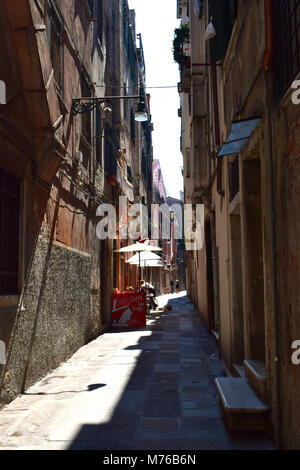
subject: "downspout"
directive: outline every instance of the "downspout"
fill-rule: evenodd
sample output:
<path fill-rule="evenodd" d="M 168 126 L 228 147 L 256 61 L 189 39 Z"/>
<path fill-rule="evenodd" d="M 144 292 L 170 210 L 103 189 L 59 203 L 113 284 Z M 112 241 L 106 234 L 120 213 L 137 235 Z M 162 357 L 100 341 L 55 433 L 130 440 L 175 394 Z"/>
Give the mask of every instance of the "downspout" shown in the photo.
<path fill-rule="evenodd" d="M 269 167 L 270 186 L 270 198 L 269 202 L 271 211 L 271 233 L 272 267 L 273 271 L 272 284 L 273 303 L 274 311 L 273 317 L 274 333 L 274 342 L 273 346 L 274 360 L 274 383 L 273 408 L 274 435 L 276 447 L 281 449 L 281 421 L 280 398 L 280 355 L 279 314 L 278 283 L 277 261 L 276 256 L 277 250 L 276 227 L 275 194 L 275 185 L 273 153 L 272 111 L 272 63 L 274 51 L 274 31 L 273 33 L 274 13 L 273 0 L 264 0 L 265 28 L 265 50 L 262 61 L 262 70 L 264 75 L 266 122 L 266 150 Z"/>
<path fill-rule="evenodd" d="M 215 144 L 217 148 L 220 146 L 220 121 L 219 116 L 218 97 L 217 78 L 216 65 L 212 65 L 211 70 L 212 91 L 213 101 L 214 122 L 215 134 Z M 223 157 L 217 157 L 217 192 L 224 198 L 224 191 L 222 185 L 222 173 Z"/>

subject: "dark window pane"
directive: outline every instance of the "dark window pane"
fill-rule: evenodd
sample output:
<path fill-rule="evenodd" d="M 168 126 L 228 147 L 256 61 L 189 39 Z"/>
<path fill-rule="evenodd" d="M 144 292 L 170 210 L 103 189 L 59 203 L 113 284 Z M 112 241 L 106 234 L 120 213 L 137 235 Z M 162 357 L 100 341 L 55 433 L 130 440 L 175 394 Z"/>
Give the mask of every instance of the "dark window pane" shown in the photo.
<path fill-rule="evenodd" d="M 300 70 L 299 52 L 300 44 L 300 23 L 299 19 L 300 9 L 300 0 L 291 0 L 284 2 L 281 0 L 274 0 L 274 14 L 275 60 L 274 68 L 275 88 L 275 95 L 277 99 L 280 99 L 288 89 L 291 84 Z"/>
<path fill-rule="evenodd" d="M 20 188 L 20 180 L 15 177 L 0 167 L 0 295 L 12 295 L 18 293 L 18 269 L 19 247 L 19 210 Z"/>

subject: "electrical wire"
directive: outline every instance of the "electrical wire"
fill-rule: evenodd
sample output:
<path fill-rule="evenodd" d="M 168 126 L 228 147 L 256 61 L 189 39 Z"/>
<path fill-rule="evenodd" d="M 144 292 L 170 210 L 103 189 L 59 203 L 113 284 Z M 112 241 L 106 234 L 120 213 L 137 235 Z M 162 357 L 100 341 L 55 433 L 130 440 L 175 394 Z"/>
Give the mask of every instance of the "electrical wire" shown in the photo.
<path fill-rule="evenodd" d="M 95 88 L 113 88 L 128 89 L 132 89 L 137 87 L 135 86 L 129 86 L 125 87 L 121 85 L 103 85 L 93 84 L 97 87 Z M 146 89 L 159 89 L 178 88 L 178 85 L 168 85 L 164 86 L 145 86 Z"/>

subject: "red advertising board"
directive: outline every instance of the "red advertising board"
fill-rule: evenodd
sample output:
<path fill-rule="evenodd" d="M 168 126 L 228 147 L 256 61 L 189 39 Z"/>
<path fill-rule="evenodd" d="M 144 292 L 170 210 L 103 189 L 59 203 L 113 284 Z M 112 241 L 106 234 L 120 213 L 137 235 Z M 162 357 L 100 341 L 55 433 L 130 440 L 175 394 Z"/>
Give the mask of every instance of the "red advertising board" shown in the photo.
<path fill-rule="evenodd" d="M 146 297 L 145 293 L 131 293 L 117 294 L 112 294 L 112 314 L 113 326 L 128 327 L 132 328 L 137 327 L 142 327 L 146 326 Z"/>

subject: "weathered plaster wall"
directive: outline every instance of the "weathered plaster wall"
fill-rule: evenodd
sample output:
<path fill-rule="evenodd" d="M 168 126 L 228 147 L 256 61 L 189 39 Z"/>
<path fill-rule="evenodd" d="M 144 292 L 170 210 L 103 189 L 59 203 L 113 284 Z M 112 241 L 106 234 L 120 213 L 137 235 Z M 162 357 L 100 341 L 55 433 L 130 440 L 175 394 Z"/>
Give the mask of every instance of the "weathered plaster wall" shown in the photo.
<path fill-rule="evenodd" d="M 0 321 L 0 337 L 4 339 L 7 344 L 7 364 L 1 367 L 0 377 L 4 384 L 1 396 L 0 404 L 5 403 L 21 392 L 26 368 L 27 374 L 25 385 L 25 389 L 33 383 L 67 359 L 86 342 L 93 338 L 99 329 L 99 316 L 91 318 L 90 303 L 90 256 L 60 245 L 52 244 L 47 239 L 39 238 L 34 254 L 22 302 L 17 311 L 14 307 L 0 309 L 0 317 L 5 318 L 6 322 Z"/>
<path fill-rule="evenodd" d="M 299 287 L 300 273 L 300 223 L 299 219 L 300 195 L 300 106 L 292 104 L 290 92 L 279 108 L 273 110 L 274 161 L 276 184 L 276 194 L 275 199 L 278 224 L 278 237 L 277 241 L 278 259 L 278 274 L 280 330 L 280 382 L 282 421 L 282 435 L 284 448 L 300 449 L 300 365 L 293 364 L 291 360 L 292 348 L 291 350 L 292 341 L 300 339 L 300 291 Z"/>

